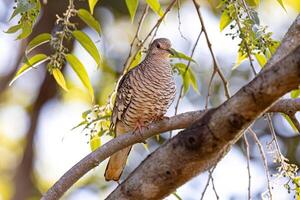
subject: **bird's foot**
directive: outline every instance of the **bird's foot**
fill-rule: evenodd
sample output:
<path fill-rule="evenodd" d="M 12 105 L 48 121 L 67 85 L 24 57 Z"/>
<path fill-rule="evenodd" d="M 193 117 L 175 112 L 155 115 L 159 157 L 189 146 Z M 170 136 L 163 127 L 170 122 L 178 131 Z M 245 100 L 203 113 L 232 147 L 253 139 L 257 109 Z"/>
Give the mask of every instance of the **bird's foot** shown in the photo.
<path fill-rule="evenodd" d="M 138 134 L 138 135 L 140 138 L 142 142 L 142 143 L 146 144 L 146 142 L 142 134 L 142 130 L 143 128 L 147 128 L 147 126 L 146 126 L 142 123 L 138 122 L 136 125 L 136 126 L 133 132 L 134 134 Z"/>

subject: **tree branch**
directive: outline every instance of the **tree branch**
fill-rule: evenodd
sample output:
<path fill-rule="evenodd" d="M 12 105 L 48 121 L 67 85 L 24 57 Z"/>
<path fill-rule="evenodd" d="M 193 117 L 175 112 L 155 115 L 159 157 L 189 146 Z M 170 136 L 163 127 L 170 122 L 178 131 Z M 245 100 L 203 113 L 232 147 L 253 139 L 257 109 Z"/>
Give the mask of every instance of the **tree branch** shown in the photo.
<path fill-rule="evenodd" d="M 92 152 L 80 161 L 64 174 L 48 191 L 43 198 L 44 200 L 57 199 L 63 195 L 70 187 L 86 173 L 90 170 L 97 166 L 104 160 L 116 152 L 133 144 L 142 142 L 146 139 L 160 133 L 172 130 L 185 128 L 193 124 L 196 120 L 201 118 L 204 114 L 210 110 L 206 111 L 196 111 L 188 112 L 171 117 L 155 123 L 150 124 L 147 129 L 143 129 L 141 134 L 143 138 L 139 137 L 141 136 L 130 133 L 126 134 L 113 139 L 104 145 L 100 148 L 93 152 Z M 277 103 L 268 110 L 268 112 L 280 112 L 284 113 L 288 112 L 287 107 L 294 105 L 294 108 L 298 108 L 300 111 L 300 98 L 296 99 L 287 99 L 278 101 Z"/>
<path fill-rule="evenodd" d="M 168 142 L 160 147 L 143 161 L 141 165 L 130 174 L 127 179 L 110 194 L 107 199 L 161 199 L 169 194 L 196 175 L 205 171 L 217 163 L 228 151 L 231 146 L 241 137 L 244 130 L 258 117 L 262 114 L 280 97 L 291 90 L 298 87 L 300 80 L 300 45 L 288 55 L 268 69 L 263 71 L 253 80 L 247 85 L 240 90 L 231 98 L 216 109 L 212 109 L 204 114 L 203 117 L 196 121 L 193 125 L 182 131 Z"/>
<path fill-rule="evenodd" d="M 216 163 L 242 135 L 243 131 L 248 126 L 257 118 L 266 111 L 275 112 L 285 112 L 287 111 L 282 102 L 283 101 L 288 105 L 292 100 L 299 104 L 299 99 L 291 100 L 280 100 L 274 107 L 268 108 L 284 94 L 297 87 L 300 82 L 300 44 L 287 55 L 276 62 L 266 64 L 267 69 L 263 70 L 257 77 L 244 87 L 231 98 L 217 108 L 205 112 L 201 111 L 190 112 L 178 115 L 149 125 L 148 129 L 144 129 L 141 134 L 142 136 L 129 133 L 118 137 L 110 141 L 95 151 L 85 157 L 64 174 L 44 196 L 43 199 L 57 199 L 63 195 L 74 183 L 86 173 L 112 154 L 126 147 L 142 141 L 158 133 L 176 129 L 188 128 L 180 133 L 155 151 L 107 198 L 110 199 L 160 199 L 169 194 L 181 185 L 199 173 L 208 169 Z"/>

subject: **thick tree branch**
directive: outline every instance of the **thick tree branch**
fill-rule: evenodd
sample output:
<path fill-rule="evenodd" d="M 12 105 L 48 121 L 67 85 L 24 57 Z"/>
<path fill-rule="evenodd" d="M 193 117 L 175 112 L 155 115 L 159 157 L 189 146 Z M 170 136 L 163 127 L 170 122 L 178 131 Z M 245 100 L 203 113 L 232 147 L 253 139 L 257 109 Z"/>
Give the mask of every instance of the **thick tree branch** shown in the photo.
<path fill-rule="evenodd" d="M 141 136 L 130 133 L 126 134 L 117 138 L 113 139 L 95 151 L 91 153 L 84 158 L 75 165 L 60 178 L 48 191 L 44 196 L 43 199 L 57 199 L 63 195 L 69 188 L 87 172 L 100 164 L 104 160 L 110 156 L 114 153 L 124 148 L 133 144 L 141 142 L 148 138 L 153 136 L 159 133 L 177 129 L 181 129 L 185 128 L 189 126 L 198 119 L 199 119 L 204 115 L 205 111 L 193 111 L 174 116 L 170 118 L 167 118 L 159 122 L 151 124 L 148 129 L 144 129 L 141 134 L 143 138 L 139 137 Z M 275 105 L 268 110 L 268 112 L 279 112 L 286 113 L 289 111 L 288 107 L 298 108 L 300 112 L 300 98 L 298 99 L 287 99 L 278 101 Z"/>
<path fill-rule="evenodd" d="M 122 149 L 135 143 L 141 142 L 150 137 L 158 133 L 176 129 L 180 129 L 191 126 L 163 145 L 147 158 L 107 199 L 159 199 L 169 194 L 181 185 L 197 174 L 206 170 L 216 163 L 241 136 L 244 129 L 259 116 L 266 111 L 275 112 L 286 112 L 287 110 L 280 100 L 273 108 L 269 108 L 274 102 L 284 94 L 297 87 L 300 82 L 300 49 L 299 44 L 288 55 L 275 62 L 267 64 L 268 69 L 264 70 L 252 81 L 238 92 L 230 99 L 217 108 L 204 112 L 198 111 L 185 113 L 150 125 L 149 128 L 142 131 L 143 138 L 131 133 L 117 137 L 88 155 L 75 165 L 58 180 L 52 188 L 44 195 L 43 199 L 57 199 L 63 195 L 74 183 L 86 173 L 112 154 Z M 282 100 L 287 104 L 294 101 L 299 105 L 299 99 L 294 100 Z"/>
<path fill-rule="evenodd" d="M 293 89 L 297 88 L 300 82 L 300 44 L 286 56 L 276 62 L 266 70 L 262 71 L 255 79 L 238 91 L 235 95 L 220 106 L 205 113 L 202 118 L 198 120 L 190 127 L 182 131 L 168 142 L 161 146 L 146 159 L 142 163 L 113 193 L 111 193 L 107 199 L 161 199 L 169 194 L 196 175 L 207 170 L 218 162 L 227 152 L 231 145 L 235 143 L 242 135 L 243 131 L 258 117 L 262 115 L 267 109 L 283 95 Z"/>

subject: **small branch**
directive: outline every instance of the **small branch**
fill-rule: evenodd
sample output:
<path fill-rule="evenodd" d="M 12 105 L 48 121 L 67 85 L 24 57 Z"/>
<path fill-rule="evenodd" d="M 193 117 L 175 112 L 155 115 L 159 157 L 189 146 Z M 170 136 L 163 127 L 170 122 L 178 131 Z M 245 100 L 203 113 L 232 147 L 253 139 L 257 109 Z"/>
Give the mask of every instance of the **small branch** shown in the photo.
<path fill-rule="evenodd" d="M 132 50 L 134 45 L 134 43 L 137 39 L 139 43 L 140 42 L 139 35 L 143 22 L 145 18 L 148 13 L 149 7 L 147 4 L 138 23 L 138 26 L 133 39 L 130 45 L 129 55 L 128 56 L 124 64 L 122 72 L 123 71 L 124 73 L 124 71 L 127 67 L 132 54 Z"/>
<path fill-rule="evenodd" d="M 175 106 L 175 110 L 174 115 L 177 115 L 179 105 L 181 98 L 182 100 L 183 94 L 183 89 L 184 87 L 182 82 L 180 89 L 179 96 L 176 102 Z M 191 58 L 193 58 L 194 53 L 200 38 L 203 31 L 202 28 L 199 34 L 193 47 L 192 51 L 190 55 Z M 191 62 L 191 60 L 189 60 L 186 67 L 184 72 L 184 76 L 185 76 L 190 66 Z M 172 136 L 172 131 L 170 131 L 169 138 L 173 137 Z"/>
<path fill-rule="evenodd" d="M 51 200 L 58 199 L 80 178 L 89 171 L 100 164 L 104 160 L 116 152 L 128 146 L 132 145 L 136 143 L 140 143 L 148 138 L 153 136 L 159 133 L 177 129 L 181 129 L 191 125 L 194 122 L 202 116 L 206 112 L 200 111 L 194 111 L 181 114 L 161 121 L 156 123 L 150 124 L 147 128 L 142 130 L 140 134 L 137 135 L 132 133 L 128 133 L 117 137 L 111 140 L 99 148 L 95 151 L 90 153 L 65 173 L 45 194 L 42 199 L 45 200 Z"/>
<path fill-rule="evenodd" d="M 224 87 L 225 95 L 228 100 L 230 97 L 230 93 L 228 87 L 228 83 L 220 68 L 215 55 L 212 49 L 212 45 L 209 39 L 208 35 L 201 12 L 200 11 L 200 4 L 195 0 L 193 0 L 193 2 L 197 12 L 201 25 L 206 38 L 207 43 L 211 56 L 213 60 L 214 69 L 219 75 L 223 83 Z"/>
<path fill-rule="evenodd" d="M 204 196 L 206 192 L 209 185 L 210 181 L 212 177 L 212 173 L 213 173 L 216 167 L 215 165 L 213 168 L 208 171 L 209 173 L 209 175 L 205 186 L 200 199 L 201 200 L 205 199 L 204 198 Z"/>
<path fill-rule="evenodd" d="M 244 137 L 244 142 L 246 150 L 247 167 L 248 177 L 248 200 L 251 200 L 251 178 L 250 163 L 250 156 L 249 143 L 247 137 L 248 136 L 244 133 L 243 139 Z"/>
<path fill-rule="evenodd" d="M 145 43 L 149 38 L 152 34 L 153 32 L 157 33 L 156 32 L 160 25 L 163 20 L 167 14 L 169 12 L 176 2 L 176 0 L 173 0 L 169 5 L 163 15 L 163 16 L 160 17 L 156 23 L 152 28 L 148 34 L 146 36 L 142 42 L 138 45 L 138 49 L 136 51 L 133 55 L 132 57 L 135 58 L 138 52 L 143 46 Z M 127 67 L 133 62 L 131 61 L 129 61 L 130 56 L 126 61 L 125 63 L 126 65 L 125 64 L 123 68 L 124 70 L 122 71 L 126 72 Z"/>
<path fill-rule="evenodd" d="M 188 112 L 174 116 L 156 123 L 150 124 L 147 129 L 143 129 L 141 133 L 142 137 L 136 135 L 131 133 L 126 134 L 113 139 L 108 142 L 95 151 L 89 154 L 81 160 L 64 174 L 44 195 L 43 200 L 52 200 L 60 198 L 71 186 L 85 174 L 92 169 L 100 164 L 104 160 L 109 157 L 116 152 L 133 144 L 142 142 L 148 138 L 160 133 L 172 130 L 185 128 L 189 126 L 202 117 L 206 112 L 211 111 L 209 110 L 205 111 L 198 111 Z M 294 100 L 295 104 L 299 103 L 300 99 L 290 99 L 288 100 L 281 100 L 276 103 L 270 110 L 274 107 L 279 112 L 284 111 L 284 104 L 290 105 Z"/>
<path fill-rule="evenodd" d="M 268 167 L 267 161 L 265 153 L 263 149 L 263 147 L 258 138 L 256 134 L 252 129 L 253 128 L 249 128 L 248 130 L 252 136 L 254 140 L 257 145 L 260 152 L 264 167 L 267 180 L 268 189 L 270 196 L 271 200 L 272 198 L 271 188 L 270 181 L 270 173 Z"/>

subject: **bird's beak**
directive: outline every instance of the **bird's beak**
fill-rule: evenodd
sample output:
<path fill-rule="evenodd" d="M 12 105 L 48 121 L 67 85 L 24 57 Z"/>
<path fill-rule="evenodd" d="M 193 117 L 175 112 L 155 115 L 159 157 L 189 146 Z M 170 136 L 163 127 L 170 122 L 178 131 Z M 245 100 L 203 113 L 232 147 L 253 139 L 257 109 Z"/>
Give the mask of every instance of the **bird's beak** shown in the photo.
<path fill-rule="evenodd" d="M 167 49 L 167 50 L 173 57 L 176 53 L 176 52 L 173 48 Z"/>

